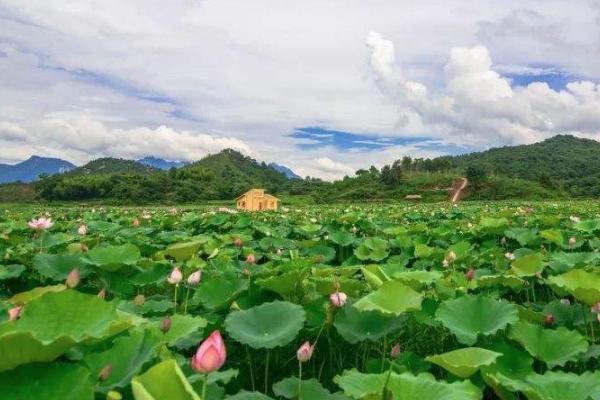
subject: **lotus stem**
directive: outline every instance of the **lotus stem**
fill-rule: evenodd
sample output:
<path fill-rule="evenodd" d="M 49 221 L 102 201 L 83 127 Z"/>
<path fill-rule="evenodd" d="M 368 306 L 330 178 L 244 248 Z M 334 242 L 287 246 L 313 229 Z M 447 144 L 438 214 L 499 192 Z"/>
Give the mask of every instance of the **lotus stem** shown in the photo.
<path fill-rule="evenodd" d="M 207 400 L 207 395 L 206 397 L 207 392 L 208 380 L 208 374 L 204 373 L 206 374 L 203 374 L 203 381 L 202 396 L 202 400 Z"/>
<path fill-rule="evenodd" d="M 299 365 L 298 382 L 298 400 L 301 400 L 302 398 L 301 394 L 302 384 L 302 362 L 299 361 Z"/>
<path fill-rule="evenodd" d="M 176 314 L 177 310 L 177 300 L 178 286 L 180 285 L 176 284 L 175 286 L 174 293 L 174 314 Z"/>
<path fill-rule="evenodd" d="M 184 316 L 187 312 L 187 309 L 189 296 L 190 290 L 189 285 L 186 290 L 185 300 L 184 307 Z"/>
<path fill-rule="evenodd" d="M 270 355 L 270 351 L 271 350 L 267 349 L 266 359 L 265 366 L 264 389 L 264 392 L 266 396 L 268 393 L 268 381 L 269 367 Z"/>
<path fill-rule="evenodd" d="M 247 356 L 247 360 L 248 362 L 250 375 L 251 383 L 252 390 L 255 391 L 255 385 L 253 367 L 250 352 L 247 345 L 246 347 L 245 345 Z"/>

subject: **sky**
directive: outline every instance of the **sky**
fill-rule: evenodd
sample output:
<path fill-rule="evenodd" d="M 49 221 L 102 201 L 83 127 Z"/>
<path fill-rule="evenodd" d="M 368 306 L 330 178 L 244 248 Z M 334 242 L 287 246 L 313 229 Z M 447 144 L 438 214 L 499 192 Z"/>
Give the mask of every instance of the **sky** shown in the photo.
<path fill-rule="evenodd" d="M 234 148 L 256 159 L 286 165 L 300 175 L 333 180 L 371 165 L 380 167 L 406 155 L 424 158 L 475 151 L 498 146 L 533 143 L 560 133 L 600 139 L 600 0 L 478 0 L 415 1 L 377 0 L 127 0 L 0 0 L 0 162 L 14 163 L 35 155 L 59 157 L 79 165 L 97 157 L 111 156 L 134 159 L 150 155 L 171 160 L 193 161 L 226 148 Z"/>

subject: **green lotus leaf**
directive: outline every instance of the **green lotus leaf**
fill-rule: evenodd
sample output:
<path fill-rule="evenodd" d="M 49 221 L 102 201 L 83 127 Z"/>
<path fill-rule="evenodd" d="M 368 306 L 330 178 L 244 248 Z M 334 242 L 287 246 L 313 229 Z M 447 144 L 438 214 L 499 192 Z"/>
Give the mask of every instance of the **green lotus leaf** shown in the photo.
<path fill-rule="evenodd" d="M 459 382 L 449 383 L 442 381 L 437 381 L 432 375 L 425 373 L 415 375 L 408 373 L 399 374 L 391 373 L 387 389 L 396 399 L 409 400 L 481 400 L 481 392 L 477 387 L 467 380 Z M 363 374 L 354 369 L 344 371 L 342 375 L 335 376 L 334 382 L 341 387 L 346 395 L 354 399 L 380 399 L 382 395 L 387 378 L 387 374 Z"/>
<path fill-rule="evenodd" d="M 471 376 L 481 368 L 493 364 L 496 359 L 503 354 L 481 348 L 473 347 L 464 348 L 437 355 L 427 357 L 425 360 L 440 366 L 455 375 L 461 378 L 466 378 Z"/>
<path fill-rule="evenodd" d="M 9 265 L 0 265 L 0 281 L 5 280 L 16 278 L 20 276 L 25 270 L 27 268 L 23 265 L 17 264 L 13 264 Z"/>
<path fill-rule="evenodd" d="M 426 245 L 427 244 L 415 244 L 414 252 L 414 256 L 417 258 L 426 258 L 432 255 L 434 250 L 434 248 Z"/>
<path fill-rule="evenodd" d="M 173 258 L 177 261 L 182 261 L 189 260 L 193 256 L 198 253 L 203 244 L 205 244 L 207 240 L 205 238 L 200 240 L 195 240 L 186 242 L 178 243 L 171 245 L 164 250 L 163 253 L 165 256 L 169 256 Z"/>
<path fill-rule="evenodd" d="M 538 325 L 523 321 L 521 321 L 512 326 L 509 337 L 519 343 L 534 357 L 547 363 L 550 367 L 562 365 L 568 361 L 576 359 L 578 354 L 583 353 L 588 349 L 588 344 L 585 338 L 577 332 L 561 327 L 554 330 L 544 328 Z"/>
<path fill-rule="evenodd" d="M 242 391 L 232 396 L 229 396 L 225 399 L 230 400 L 273 400 L 272 398 L 265 395 L 259 392 L 254 392 Z"/>
<path fill-rule="evenodd" d="M 194 390 L 177 364 L 175 360 L 169 359 L 154 366 L 143 374 L 135 377 L 131 382 L 132 389 L 135 400 L 162 400 L 166 399 L 173 400 L 203 400 Z"/>
<path fill-rule="evenodd" d="M 57 285 L 37 287 L 28 291 L 19 293 L 10 298 L 8 302 L 18 305 L 24 305 L 28 303 L 49 292 L 58 292 L 66 290 L 68 288 L 62 284 Z"/>
<path fill-rule="evenodd" d="M 95 247 L 87 252 L 87 254 L 84 260 L 89 263 L 98 267 L 107 272 L 114 272 L 127 265 L 135 265 L 141 256 L 139 249 L 134 245 L 130 243 L 122 245 L 118 246 L 110 245 L 112 246 Z"/>
<path fill-rule="evenodd" d="M 551 257 L 551 264 L 555 270 L 563 270 L 570 269 L 576 267 L 583 267 L 587 265 L 593 264 L 600 256 L 598 253 L 592 252 L 560 252 L 556 253 L 553 253 Z"/>
<path fill-rule="evenodd" d="M 324 244 L 317 244 L 319 245 L 311 246 L 304 250 L 303 255 L 309 257 L 317 262 L 322 263 L 328 263 L 336 257 L 336 250 L 333 248 Z"/>
<path fill-rule="evenodd" d="M 520 348 L 517 348 L 516 345 L 503 340 L 499 340 L 490 345 L 488 349 L 502 354 L 500 355 L 492 365 L 482 368 L 482 371 L 487 374 L 492 374 L 499 373 L 514 379 L 521 379 L 532 373 L 533 358 L 525 351 Z"/>
<path fill-rule="evenodd" d="M 97 387 L 100 391 L 105 392 L 116 387 L 123 388 L 129 385 L 132 378 L 142 370 L 143 366 L 154 358 L 161 343 L 163 333 L 156 331 L 135 329 L 131 331 L 128 336 L 123 336 L 116 339 L 110 348 L 102 352 L 90 353 L 85 355 L 83 362 L 87 365 L 93 376 L 98 376 L 102 369 L 108 365 L 112 365 L 112 371 L 107 380 L 99 382 Z"/>
<path fill-rule="evenodd" d="M 404 318 L 381 313 L 377 311 L 360 311 L 353 307 L 348 302 L 343 308 L 339 309 L 336 313 L 334 325 L 339 334 L 348 342 L 353 344 L 367 340 L 372 341 L 376 341 L 383 337 L 396 331 L 403 325 Z"/>
<path fill-rule="evenodd" d="M 283 297 L 287 296 L 292 293 L 297 291 L 302 286 L 302 278 L 304 275 L 304 271 L 295 270 L 279 275 L 273 275 L 266 278 L 256 280 L 256 284 L 267 289 L 279 294 Z"/>
<path fill-rule="evenodd" d="M 544 230 L 540 232 L 540 235 L 545 239 L 559 246 L 564 242 L 564 239 L 562 231 L 553 229 L 555 230 Z"/>
<path fill-rule="evenodd" d="M 521 246 L 525 246 L 534 241 L 537 237 L 537 232 L 535 229 L 521 228 L 512 228 L 505 231 L 504 235 L 508 238 L 516 240 Z"/>
<path fill-rule="evenodd" d="M 75 268 L 78 268 L 82 277 L 84 277 L 91 272 L 90 266 L 82 263 L 81 256 L 77 254 L 37 254 L 33 260 L 33 267 L 43 277 L 48 278 L 54 281 L 64 281 L 69 273 Z"/>
<path fill-rule="evenodd" d="M 521 257 L 512 262 L 511 267 L 511 272 L 517 276 L 523 277 L 526 276 L 533 276 L 542 271 L 544 266 L 543 260 L 543 256 L 539 253 L 533 253 Z"/>
<path fill-rule="evenodd" d="M 75 364 L 54 363 L 52 364 L 33 364 L 25 365 L 11 371 L 0 373 L 0 391 L 2 400 L 27 400 L 31 399 L 42 400 L 94 400 L 94 391 L 90 373 L 86 368 Z"/>
<path fill-rule="evenodd" d="M 118 333 L 128 328 L 132 323 L 131 317 L 119 315 L 113 302 L 106 302 L 93 295 L 87 295 L 71 290 L 66 290 L 59 292 L 48 292 L 32 300 L 24 307 L 20 319 L 14 322 L 0 325 L 0 371 L 12 368 L 22 364 L 37 361 L 50 361 L 57 357 L 70 347 L 78 343 L 86 343 L 101 339 Z"/>
<path fill-rule="evenodd" d="M 413 284 L 414 285 L 428 285 L 437 282 L 442 276 L 441 272 L 436 271 L 414 270 L 408 270 L 395 273 L 393 277 L 402 282 L 414 288 Z"/>
<path fill-rule="evenodd" d="M 580 231 L 584 232 L 591 233 L 599 229 L 600 229 L 600 220 L 598 219 L 595 219 L 591 220 L 587 220 L 579 222 L 574 225 L 574 228 Z"/>
<path fill-rule="evenodd" d="M 304 325 L 305 319 L 305 313 L 301 306 L 289 302 L 275 301 L 276 302 L 267 303 L 245 310 L 232 312 L 227 317 L 225 321 L 225 328 L 231 337 L 241 343 L 246 344 L 253 348 L 271 348 L 284 346 L 291 342 L 297 335 Z"/>
<path fill-rule="evenodd" d="M 600 395 L 600 372 L 587 372 L 581 375 L 559 371 L 549 371 L 542 375 L 533 373 L 520 380 L 511 379 L 501 374 L 496 376 L 498 382 L 513 391 L 522 392 L 526 396 L 528 400 L 570 400 L 597 399 Z"/>
<path fill-rule="evenodd" d="M 314 284 L 315 289 L 320 295 L 327 296 L 334 291 L 334 287 L 336 280 L 339 285 L 341 291 L 352 297 L 357 296 L 365 289 L 365 285 L 360 280 L 342 277 L 335 279 L 334 276 L 321 278 L 315 277 L 308 278 L 310 283 Z"/>
<path fill-rule="evenodd" d="M 476 279 L 477 287 L 494 287 L 497 285 L 508 287 L 514 290 L 522 288 L 525 286 L 526 282 L 525 280 L 514 275 L 486 275 Z"/>
<path fill-rule="evenodd" d="M 171 327 L 164 335 L 163 340 L 170 345 L 173 346 L 179 341 L 194 334 L 201 332 L 207 325 L 207 320 L 201 317 L 186 315 L 176 314 L 171 317 Z"/>
<path fill-rule="evenodd" d="M 331 400 L 349 400 L 346 396 L 339 394 L 332 394 L 320 384 L 319 380 L 313 379 L 308 380 L 303 380 L 300 389 L 302 398 L 308 399 Z M 289 377 L 278 382 L 273 385 L 273 393 L 277 396 L 283 397 L 287 399 L 294 399 L 298 398 L 299 384 L 298 378 L 294 377 Z"/>
<path fill-rule="evenodd" d="M 575 269 L 561 275 L 549 277 L 549 281 L 554 285 L 565 290 L 579 300 L 584 302 L 588 305 L 592 305 L 600 301 L 600 274 L 596 273 L 588 272 L 582 269 Z"/>
<path fill-rule="evenodd" d="M 360 299 L 353 306 L 360 311 L 370 311 L 375 310 L 387 314 L 392 314 L 397 316 L 403 313 L 420 309 L 423 295 L 409 287 L 404 285 L 401 281 L 396 280 L 383 283 L 377 290 Z"/>
<path fill-rule="evenodd" d="M 383 239 L 375 237 L 364 239 L 364 241 L 354 250 L 354 255 L 360 260 L 367 260 L 380 261 L 386 258 L 389 254 L 387 249 L 388 245 L 387 241 Z"/>
<path fill-rule="evenodd" d="M 194 304 L 200 303 L 209 310 L 218 310 L 228 306 L 238 296 L 247 289 L 249 284 L 247 279 L 242 279 L 236 276 L 218 276 L 205 279 L 204 278 L 190 301 Z"/>
<path fill-rule="evenodd" d="M 174 305 L 173 301 L 162 298 L 157 299 L 153 298 L 149 298 L 151 299 L 146 299 L 143 305 L 136 305 L 134 300 L 128 301 L 123 301 L 118 305 L 119 310 L 134 314 L 139 314 L 143 315 L 152 314 L 162 314 L 168 311 L 173 309 Z"/>
<path fill-rule="evenodd" d="M 349 246 L 355 242 L 355 236 L 353 235 L 349 232 L 341 230 L 338 230 L 330 234 L 330 240 L 335 243 L 343 247 Z"/>
<path fill-rule="evenodd" d="M 462 241 L 457 243 L 456 243 L 448 247 L 448 252 L 450 251 L 454 252 L 455 256 L 456 256 L 456 260 L 461 260 L 468 256 L 471 251 L 472 247 L 472 244 L 466 241 Z"/>
<path fill-rule="evenodd" d="M 436 318 L 457 337 L 458 341 L 467 345 L 473 345 L 477 340 L 478 335 L 490 335 L 504 328 L 508 325 L 517 322 L 519 318 L 516 306 L 504 300 L 497 300 L 484 296 L 477 296 L 467 295 L 459 298 L 445 301 L 438 308 L 436 312 Z"/>

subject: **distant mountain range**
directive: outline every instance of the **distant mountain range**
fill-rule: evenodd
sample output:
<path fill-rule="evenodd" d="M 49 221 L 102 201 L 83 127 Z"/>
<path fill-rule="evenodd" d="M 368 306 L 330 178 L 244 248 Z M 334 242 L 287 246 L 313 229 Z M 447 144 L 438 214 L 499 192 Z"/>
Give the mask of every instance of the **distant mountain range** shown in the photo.
<path fill-rule="evenodd" d="M 37 181 L 40 175 L 46 174 L 51 175 L 69 172 L 69 175 L 81 175 L 115 173 L 149 173 L 161 170 L 179 169 L 191 165 L 191 163 L 180 161 L 171 161 L 160 158 L 149 156 L 135 161 L 109 157 L 96 159 L 82 166 L 78 167 L 71 163 L 61 159 L 36 156 L 34 155 L 27 160 L 13 165 L 5 164 L 0 164 L 0 183 L 23 182 L 27 183 Z M 272 163 L 267 166 L 282 173 L 289 179 L 299 179 L 301 178 L 290 169 L 280 164 Z"/>
<path fill-rule="evenodd" d="M 0 183 L 5 183 L 21 181 L 22 182 L 31 182 L 37 180 L 41 174 L 52 174 L 68 172 L 76 168 L 74 164 L 64 160 L 56 158 L 50 158 L 35 156 L 33 156 L 28 159 L 19 163 L 13 165 L 5 164 L 0 164 Z"/>
<path fill-rule="evenodd" d="M 302 179 L 301 177 L 292 171 L 292 170 L 285 166 L 273 162 L 269 164 L 268 165 L 268 166 L 282 173 L 289 179 Z"/>
<path fill-rule="evenodd" d="M 170 161 L 155 157 L 151 156 L 148 156 L 141 159 L 137 160 L 137 162 L 155 168 L 162 170 L 168 170 L 172 168 L 180 168 L 185 166 L 189 164 L 189 163 L 182 161 Z"/>

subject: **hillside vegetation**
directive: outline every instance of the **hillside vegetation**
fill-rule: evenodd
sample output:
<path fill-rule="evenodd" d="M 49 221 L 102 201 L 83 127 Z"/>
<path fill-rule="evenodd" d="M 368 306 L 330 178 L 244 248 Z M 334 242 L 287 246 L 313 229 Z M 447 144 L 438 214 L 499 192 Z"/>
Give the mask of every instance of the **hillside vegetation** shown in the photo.
<path fill-rule="evenodd" d="M 410 194 L 420 194 L 425 201 L 444 200 L 449 198 L 448 190 L 459 177 L 466 176 L 470 180 L 464 199 L 481 200 L 496 200 L 516 198 L 533 200 L 555 198 L 600 196 L 600 142 L 561 135 L 536 144 L 501 148 L 459 156 L 446 156 L 428 160 L 405 157 L 380 169 L 374 167 L 358 170 L 353 177 L 346 177 L 334 182 L 326 182 L 316 178 L 290 179 L 283 173 L 264 163 L 259 162 L 236 151 L 228 149 L 180 168 L 161 171 L 133 161 L 106 158 L 93 161 L 68 173 L 46 177 L 35 184 L 35 193 L 42 200 L 108 200 L 127 203 L 160 202 L 188 202 L 212 200 L 230 200 L 252 187 L 264 187 L 268 192 L 285 197 L 296 196 L 312 203 L 357 201 L 398 200 Z"/>

